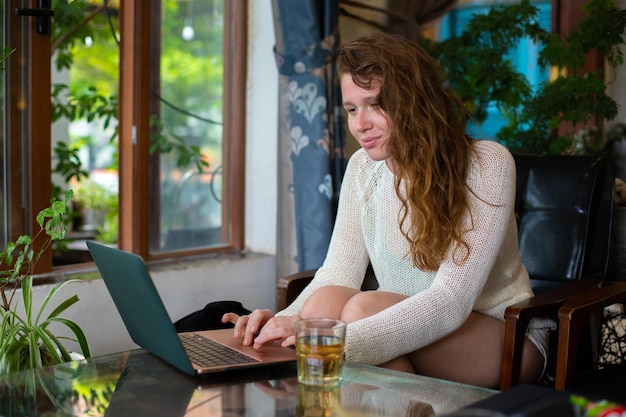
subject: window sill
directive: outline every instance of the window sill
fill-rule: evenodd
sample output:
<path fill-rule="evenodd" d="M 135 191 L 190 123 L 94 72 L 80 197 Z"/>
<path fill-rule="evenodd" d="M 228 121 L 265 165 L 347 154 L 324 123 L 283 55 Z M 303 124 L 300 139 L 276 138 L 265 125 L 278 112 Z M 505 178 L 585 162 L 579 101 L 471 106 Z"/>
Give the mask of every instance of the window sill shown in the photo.
<path fill-rule="evenodd" d="M 216 264 L 233 263 L 243 259 L 251 259 L 267 255 L 248 252 L 243 253 L 215 253 L 165 259 L 152 261 L 147 263 L 149 271 L 157 273 L 171 271 L 180 271 L 190 269 L 199 269 L 209 267 Z M 55 284 L 74 279 L 78 279 L 82 281 L 90 281 L 102 278 L 88 252 L 82 251 L 70 251 L 70 259 L 79 259 L 83 262 L 75 263 L 70 263 L 56 267 L 49 273 L 35 275 L 33 281 L 34 286 Z"/>

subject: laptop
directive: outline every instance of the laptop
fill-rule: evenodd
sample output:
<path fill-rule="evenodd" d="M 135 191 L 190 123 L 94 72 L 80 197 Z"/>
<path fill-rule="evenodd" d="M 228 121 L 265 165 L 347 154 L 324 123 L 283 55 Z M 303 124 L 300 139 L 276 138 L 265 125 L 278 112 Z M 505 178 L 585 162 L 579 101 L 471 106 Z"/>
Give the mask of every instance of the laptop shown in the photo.
<path fill-rule="evenodd" d="M 87 245 L 131 338 L 136 344 L 189 375 L 205 374 L 286 363 L 295 363 L 295 350 L 276 343 L 267 344 L 257 350 L 249 346 L 243 346 L 241 340 L 234 338 L 232 329 L 224 329 L 177 333 L 143 260 L 140 256 L 94 242 L 88 240 Z M 225 352 L 213 353 L 206 353 L 190 345 L 193 344 L 209 345 Z M 227 364 L 222 361 L 222 356 L 233 357 Z"/>

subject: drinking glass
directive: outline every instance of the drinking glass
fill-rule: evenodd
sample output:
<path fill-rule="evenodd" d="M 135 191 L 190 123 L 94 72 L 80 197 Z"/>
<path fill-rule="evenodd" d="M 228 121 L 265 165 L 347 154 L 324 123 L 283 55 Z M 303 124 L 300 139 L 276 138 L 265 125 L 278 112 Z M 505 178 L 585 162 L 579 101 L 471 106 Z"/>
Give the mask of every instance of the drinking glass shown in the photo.
<path fill-rule="evenodd" d="M 297 359 L 297 378 L 300 383 L 308 385 L 334 385 L 339 383 L 344 360 L 344 351 L 346 323 L 336 319 L 303 319 L 295 322 L 296 349 Z"/>

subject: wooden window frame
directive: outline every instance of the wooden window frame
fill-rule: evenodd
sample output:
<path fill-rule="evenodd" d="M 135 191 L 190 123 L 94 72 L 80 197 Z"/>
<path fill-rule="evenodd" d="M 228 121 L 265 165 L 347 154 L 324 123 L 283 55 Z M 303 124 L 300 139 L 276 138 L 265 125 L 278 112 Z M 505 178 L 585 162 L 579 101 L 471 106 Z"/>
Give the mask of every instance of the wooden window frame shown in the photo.
<path fill-rule="evenodd" d="M 159 159 L 150 156 L 151 73 L 154 67 L 150 61 L 153 30 L 159 2 L 127 0 L 120 3 L 119 25 L 122 34 L 120 44 L 119 131 L 119 247 L 123 250 L 140 254 L 144 259 L 179 258 L 193 255 L 241 252 L 244 248 L 245 193 L 245 123 L 241 119 L 242 109 L 246 109 L 247 41 L 247 2 L 239 0 L 224 0 L 224 14 L 227 21 L 224 32 L 224 89 L 223 128 L 224 200 L 231 200 L 223 214 L 224 244 L 203 250 L 182 251 L 151 256 L 149 249 L 151 199 L 159 201 L 151 181 L 157 172 L 153 168 Z M 50 121 L 51 103 L 47 96 L 51 90 L 50 36 L 37 33 L 37 19 L 29 17 L 16 16 L 14 10 L 31 4 L 22 0 L 8 0 L 4 6 L 8 45 L 15 45 L 16 51 L 6 62 L 6 118 L 8 209 L 8 236 L 11 241 L 24 234 L 34 235 L 39 229 L 35 217 L 39 211 L 50 204 L 51 186 L 51 126 Z M 53 279 L 52 251 L 48 250 L 42 256 L 34 273 L 38 275 L 37 282 L 47 282 Z M 73 267 L 63 266 L 64 271 Z"/>
<path fill-rule="evenodd" d="M 150 254 L 150 231 L 157 227 L 150 219 L 151 201 L 158 201 L 158 182 L 150 179 L 158 177 L 158 158 L 150 155 L 150 115 L 154 110 L 151 91 L 155 81 L 153 59 L 155 38 L 153 25 L 157 24 L 160 11 L 152 2 L 130 1 L 122 2 L 120 12 L 120 24 L 122 35 L 120 45 L 119 133 L 119 176 L 120 180 L 119 199 L 119 235 L 118 246 L 123 250 L 139 254 L 145 259 L 159 259 L 186 256 L 193 256 L 205 253 L 240 252 L 244 249 L 245 193 L 245 123 L 241 123 L 241 110 L 246 108 L 247 4 L 239 0 L 224 0 L 224 20 L 232 22 L 231 30 L 224 30 L 224 66 L 223 151 L 224 168 L 224 200 L 230 200 L 224 211 L 222 226 L 229 243 L 211 248 L 156 254 Z"/>
<path fill-rule="evenodd" d="M 41 100 L 41 92 L 51 91 L 50 69 L 51 65 L 50 53 L 51 36 L 37 33 L 37 18 L 25 16 L 18 16 L 13 12 L 17 9 L 25 7 L 23 1 L 11 0 L 4 6 L 5 20 L 7 27 L 7 45 L 21 45 L 27 31 L 28 44 L 21 48 L 17 48 L 6 62 L 8 80 L 6 84 L 8 102 L 6 107 L 8 114 L 6 120 L 7 160 L 8 190 L 9 198 L 8 215 L 9 219 L 8 238 L 14 241 L 21 235 L 27 234 L 32 236 L 40 228 L 36 221 L 37 213 L 50 204 L 51 186 L 51 140 L 51 126 L 43 115 L 51 114 L 51 100 Z M 32 273 L 38 274 L 52 270 L 52 252 L 48 250 L 43 253 Z M 37 254 L 41 248 L 42 242 L 34 241 L 32 247 Z M 42 7 L 50 7 L 47 0 L 42 3 Z"/>

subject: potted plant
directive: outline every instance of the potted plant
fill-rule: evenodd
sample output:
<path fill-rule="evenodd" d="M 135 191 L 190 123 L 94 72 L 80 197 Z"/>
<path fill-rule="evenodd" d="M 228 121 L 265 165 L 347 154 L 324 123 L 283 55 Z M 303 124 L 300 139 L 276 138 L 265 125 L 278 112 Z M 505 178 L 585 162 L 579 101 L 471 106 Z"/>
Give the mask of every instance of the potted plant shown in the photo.
<path fill-rule="evenodd" d="M 81 230 L 96 230 L 103 225 L 107 213 L 110 209 L 117 208 L 117 195 L 102 185 L 89 178 L 85 178 L 72 184 L 73 196 L 72 200 L 76 209 L 81 211 L 82 221 Z"/>
<path fill-rule="evenodd" d="M 0 375 L 72 360 L 72 356 L 61 340 L 69 340 L 77 342 L 85 358 L 91 356 L 88 342 L 84 332 L 76 322 L 60 315 L 79 300 L 77 295 L 73 295 L 52 307 L 55 296 L 63 287 L 77 280 L 69 280 L 52 287 L 40 306 L 35 306 L 33 302 L 33 269 L 43 253 L 56 241 L 64 238 L 66 229 L 63 217 L 67 210 L 67 202 L 72 194 L 70 190 L 63 200 L 54 199 L 49 207 L 41 211 L 37 216 L 37 222 L 41 228 L 34 236 L 22 235 L 14 242 L 8 242 L 5 249 L 0 252 L 0 321 Z M 74 337 L 58 336 L 48 327 L 53 324 L 61 325 L 70 330 Z M 41 249 L 35 252 L 32 243 L 38 239 L 44 239 Z M 16 299 L 20 286 L 22 306 Z M 48 307 L 53 311 L 46 313 Z"/>

